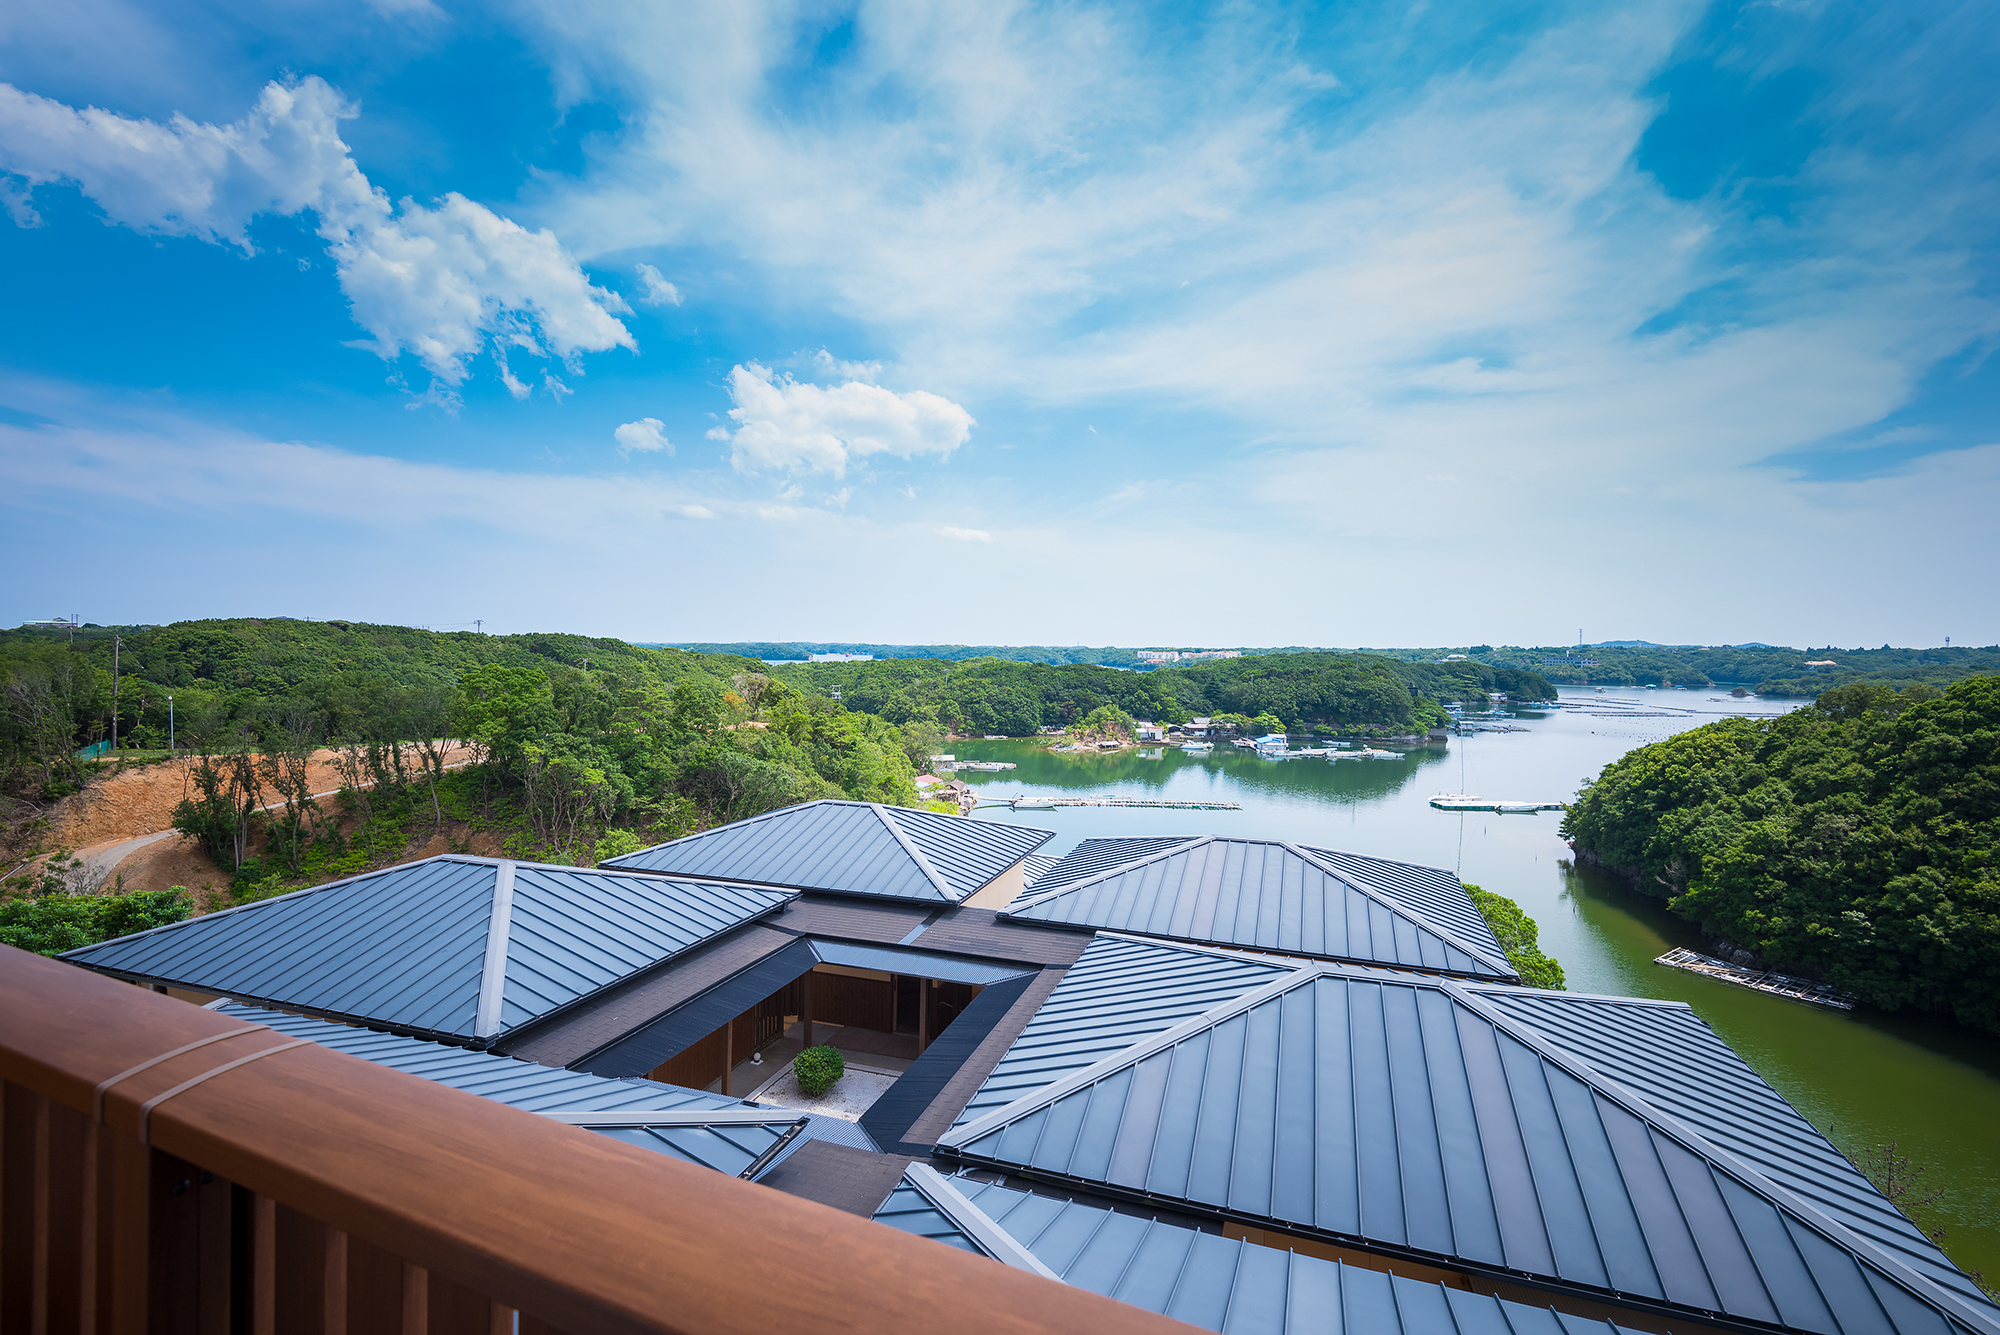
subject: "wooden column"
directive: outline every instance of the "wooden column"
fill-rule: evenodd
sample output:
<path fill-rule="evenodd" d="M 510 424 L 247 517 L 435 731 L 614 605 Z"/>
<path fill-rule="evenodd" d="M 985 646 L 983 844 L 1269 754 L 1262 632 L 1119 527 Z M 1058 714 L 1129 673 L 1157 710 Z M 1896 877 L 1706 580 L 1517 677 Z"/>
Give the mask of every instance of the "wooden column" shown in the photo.
<path fill-rule="evenodd" d="M 730 1097 L 730 1073 L 736 1069 L 736 1017 L 730 1015 L 728 1026 L 728 1037 L 722 1038 L 722 1098 Z"/>
<path fill-rule="evenodd" d="M 920 1055 L 928 1045 L 929 1023 L 931 1007 L 932 981 L 928 979 L 919 979 L 918 1025 L 918 1042 Z"/>
<path fill-rule="evenodd" d="M 801 1020 L 803 1047 L 813 1047 L 813 1008 L 814 974 L 809 972 L 802 977 L 803 999 L 801 1006 Z"/>

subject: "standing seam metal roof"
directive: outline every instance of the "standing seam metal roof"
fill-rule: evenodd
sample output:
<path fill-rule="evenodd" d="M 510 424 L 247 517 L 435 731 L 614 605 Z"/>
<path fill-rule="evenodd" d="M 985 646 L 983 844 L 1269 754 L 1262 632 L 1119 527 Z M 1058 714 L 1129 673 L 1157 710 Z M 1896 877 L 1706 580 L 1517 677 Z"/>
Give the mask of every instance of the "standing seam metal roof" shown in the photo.
<path fill-rule="evenodd" d="M 482 1041 L 566 1005 L 779 908 L 796 897 L 785 891 L 451 855 L 399 866 L 71 951 L 63 959 L 119 974 L 462 1041 Z"/>
<path fill-rule="evenodd" d="M 1049 1179 L 1101 1184 L 1103 1189 L 1499 1274 L 1520 1273 L 1620 1300 L 1834 1335 L 1948 1335 L 1952 1321 L 1981 1332 L 2000 1332 L 2000 1313 L 1936 1282 L 1862 1239 L 1733 1155 L 1558 1049 L 1457 983 L 1348 967 L 1312 965 L 946 1134 L 939 1151 Z"/>
<path fill-rule="evenodd" d="M 1099 933 L 1066 974 L 955 1121 L 959 1125 L 1019 1100 L 1065 1076 L 1130 1049 L 1134 1044 L 1292 972 L 1288 964 L 1197 950 Z"/>
<path fill-rule="evenodd" d="M 756 1110 L 741 1100 L 646 1080 L 608 1079 L 467 1049 L 224 1001 L 211 1009 L 438 1083 L 530 1112 L 623 1114 L 615 1124 L 589 1130 L 736 1176 L 775 1145 L 801 1115 L 794 1109 L 773 1109 L 764 1123 L 740 1124 L 741 1116 Z M 814 1117 L 807 1136 L 872 1149 L 858 1129 L 838 1119 Z M 713 1112 L 727 1119 L 712 1124 L 681 1119 Z M 653 1114 L 672 1116 L 673 1121 L 647 1122 Z"/>
<path fill-rule="evenodd" d="M 1497 939 L 1456 875 L 1447 870 L 1306 845 L 1303 851 L 1325 864 L 1345 881 L 1371 889 L 1412 909 L 1464 936 L 1467 940 L 1501 949 Z"/>
<path fill-rule="evenodd" d="M 605 866 L 634 871 L 720 878 L 775 886 L 940 903 L 956 903 L 974 893 L 1054 836 L 1050 831 L 875 804 L 828 799 L 785 808 L 606 861 Z"/>
<path fill-rule="evenodd" d="M 1456 893 L 1478 926 L 1476 932 L 1437 919 L 1377 890 L 1342 877 L 1305 849 L 1274 841 L 1207 838 L 1184 842 L 1147 858 L 1023 898 L 1003 912 L 1006 918 L 1111 929 L 1169 938 L 1319 957 L 1509 979 L 1518 976 L 1461 886 Z"/>
<path fill-rule="evenodd" d="M 1567 1054 L 1755 1166 L 1772 1181 L 1813 1202 L 1846 1227 L 1896 1253 L 1916 1270 L 1980 1303 L 1989 1301 L 1975 1283 L 1778 1093 L 1685 1005 L 1481 985 L 1466 990 L 1533 1030 Z"/>
<path fill-rule="evenodd" d="M 1069 852 L 1038 876 L 1036 886 L 1044 893 L 1105 872 L 1117 869 L 1197 841 L 1195 837 L 1099 837 L 1082 840 Z"/>
<path fill-rule="evenodd" d="M 1081 1202 L 1059 1200 L 957 1176 L 948 1182 L 999 1228 L 1067 1283 L 1226 1335 L 1510 1335 L 1620 1335 L 1621 1326 L 1228 1238 Z M 877 1211 L 876 1221 L 978 1254 L 982 1250 L 906 1180 Z"/>

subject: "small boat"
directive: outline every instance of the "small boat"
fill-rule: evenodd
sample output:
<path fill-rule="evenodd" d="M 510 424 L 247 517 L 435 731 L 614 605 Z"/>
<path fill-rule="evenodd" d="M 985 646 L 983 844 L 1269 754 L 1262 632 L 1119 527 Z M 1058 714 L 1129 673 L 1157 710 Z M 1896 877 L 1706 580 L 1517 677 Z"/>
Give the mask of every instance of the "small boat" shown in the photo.
<path fill-rule="evenodd" d="M 1205 754 L 1213 751 L 1213 743 L 1205 741 L 1184 743 L 1180 748 L 1183 752 L 1191 754 Z"/>
<path fill-rule="evenodd" d="M 1011 805 L 1014 810 L 1047 810 L 1054 809 L 1056 802 L 1054 798 L 1024 796 L 1014 799 Z"/>

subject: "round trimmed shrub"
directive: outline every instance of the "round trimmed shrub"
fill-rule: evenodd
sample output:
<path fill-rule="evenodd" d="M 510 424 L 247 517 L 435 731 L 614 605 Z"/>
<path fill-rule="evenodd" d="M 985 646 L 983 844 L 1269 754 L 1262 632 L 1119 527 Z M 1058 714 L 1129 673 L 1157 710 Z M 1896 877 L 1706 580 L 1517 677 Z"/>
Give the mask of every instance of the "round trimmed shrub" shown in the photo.
<path fill-rule="evenodd" d="M 802 1093 L 807 1097 L 816 1098 L 824 1094 L 844 1073 L 844 1059 L 838 1050 L 828 1045 L 816 1045 L 801 1052 L 793 1061 L 794 1073 Z"/>

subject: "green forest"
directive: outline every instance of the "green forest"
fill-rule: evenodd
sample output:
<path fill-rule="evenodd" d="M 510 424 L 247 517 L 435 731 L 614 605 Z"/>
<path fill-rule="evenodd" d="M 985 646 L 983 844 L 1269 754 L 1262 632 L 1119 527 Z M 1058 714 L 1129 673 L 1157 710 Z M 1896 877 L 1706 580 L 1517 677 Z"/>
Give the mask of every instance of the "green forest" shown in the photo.
<path fill-rule="evenodd" d="M 13 855 L 36 850 L 48 805 L 79 788 L 104 762 L 79 755 L 110 734 L 115 694 L 121 761 L 144 762 L 174 740 L 178 754 L 199 756 L 175 826 L 200 841 L 220 868 L 261 893 L 359 870 L 425 823 L 442 832 L 449 820 L 501 830 L 519 852 L 568 862 L 603 856 L 602 838 L 651 841 L 825 795 L 907 804 L 915 803 L 913 735 L 823 695 L 805 694 L 769 677 L 754 659 L 637 648 L 621 641 L 559 635 L 489 636 L 348 623 L 275 620 L 200 621 L 167 626 L 0 633 L 0 817 Z M 313 797 L 307 763 L 318 748 L 333 748 L 344 784 L 340 800 Z M 470 742 L 480 765 L 446 772 L 447 740 Z"/>
<path fill-rule="evenodd" d="M 1952 1014 L 1968 1025 L 2000 1033 L 2000 677 L 1982 675 L 1941 690 L 1919 681 L 1899 689 L 1859 682 L 1824 692 L 1813 704 L 1775 720 L 1723 720 L 1630 752 L 1585 788 L 1562 827 L 1580 856 L 1621 872 L 1704 930 L 1756 954 L 1766 966 L 1820 978 L 1882 1010 L 1913 1008 Z"/>
<path fill-rule="evenodd" d="M 965 661 L 897 659 L 849 663 L 791 664 L 771 667 L 773 676 L 817 695 L 839 690 L 843 703 L 897 724 L 928 723 L 960 734 L 1026 736 L 1048 727 L 1069 727 L 1107 705 L 1137 719 L 1180 724 L 1196 716 L 1272 716 L 1293 732 L 1327 731 L 1418 732 L 1445 724 L 1444 702 L 1485 703 L 1496 690 L 1521 700 L 1552 697 L 1554 687 L 1538 673 L 1465 661 L 1437 665 L 1330 652 L 1271 653 L 1140 673 L 1087 664 L 1051 665 L 990 659 Z"/>
<path fill-rule="evenodd" d="M 1575 646 L 1532 648 L 1473 646 L 1470 655 L 1479 661 L 1540 670 L 1559 685 L 1681 686 L 1700 689 L 1713 685 L 1745 688 L 1759 695 L 1809 699 L 1828 689 L 1863 682 L 1902 686 L 1918 683 L 1941 687 L 1973 676 L 2000 673 L 2000 646 L 1914 649 L 1883 646 L 1877 649 L 1791 648 L 1756 645 L 1717 646 L 1589 645 L 1580 654 Z M 1808 662 L 1833 662 L 1830 668 L 1807 669 Z M 1580 665 L 1578 658 L 1595 659 L 1594 666 Z M 1429 656 L 1439 651 L 1415 651 Z"/>

